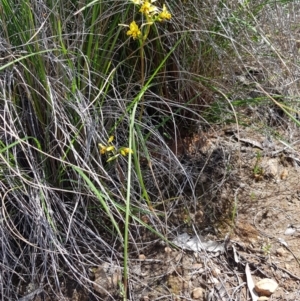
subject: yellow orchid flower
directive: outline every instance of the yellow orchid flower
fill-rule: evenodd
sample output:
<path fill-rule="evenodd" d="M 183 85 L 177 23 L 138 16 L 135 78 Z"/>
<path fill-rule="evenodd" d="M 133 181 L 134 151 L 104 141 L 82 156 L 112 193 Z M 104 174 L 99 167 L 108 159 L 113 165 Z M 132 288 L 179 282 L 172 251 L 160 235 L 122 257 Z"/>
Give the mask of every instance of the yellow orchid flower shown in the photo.
<path fill-rule="evenodd" d="M 124 156 L 125 156 L 130 153 L 133 154 L 133 150 L 129 148 L 125 147 L 122 147 L 120 150 L 121 155 Z"/>
<path fill-rule="evenodd" d="M 107 150 L 107 147 L 100 143 L 98 144 L 99 148 L 100 154 L 105 154 Z"/>
<path fill-rule="evenodd" d="M 106 152 L 109 152 L 114 150 L 114 146 L 110 146 L 106 147 Z"/>
<path fill-rule="evenodd" d="M 131 28 L 127 31 L 127 35 L 131 36 L 134 39 L 139 38 L 141 36 L 141 32 L 138 26 L 135 21 L 134 21 L 130 23 L 129 28 Z"/>
<path fill-rule="evenodd" d="M 107 142 L 108 145 L 104 145 L 100 143 L 98 145 L 100 154 L 105 154 L 105 153 L 113 151 L 116 148 L 112 145 L 109 144 L 114 140 L 114 136 L 110 136 Z"/>
<path fill-rule="evenodd" d="M 155 6 L 151 4 L 157 0 L 150 0 L 152 1 L 146 0 L 142 5 L 140 9 L 140 12 L 144 14 L 144 15 L 148 17 L 153 15 L 154 14 L 158 12 L 158 8 Z"/>
<path fill-rule="evenodd" d="M 171 15 L 167 9 L 165 4 L 163 4 L 163 8 L 161 13 L 160 13 L 158 17 L 159 21 L 162 21 L 167 19 L 168 20 L 172 19 L 171 18 Z"/>

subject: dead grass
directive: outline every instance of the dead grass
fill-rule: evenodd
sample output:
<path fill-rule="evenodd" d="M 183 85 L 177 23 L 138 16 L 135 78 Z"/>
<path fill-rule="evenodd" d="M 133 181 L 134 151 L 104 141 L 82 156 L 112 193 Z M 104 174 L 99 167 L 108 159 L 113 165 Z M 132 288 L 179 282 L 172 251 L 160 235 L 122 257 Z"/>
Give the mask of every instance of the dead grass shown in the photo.
<path fill-rule="evenodd" d="M 297 133 L 299 82 L 299 42 L 297 38 L 300 6 L 296 1 L 256 2 L 225 1 L 221 3 L 208 1 L 171 1 L 167 4 L 173 16 L 173 20 L 156 29 L 145 46 L 146 58 L 145 80 L 149 79 L 160 63 L 179 39 L 183 40 L 154 78 L 144 95 L 144 114 L 141 119 L 134 120 L 135 134 L 130 138 L 128 132 L 135 100 L 141 90 L 139 58 L 135 43 L 128 40 L 117 23 L 125 23 L 133 17 L 124 1 L 115 1 L 114 5 L 101 1 L 81 14 L 73 15 L 80 8 L 81 2 L 67 1 L 61 4 L 27 0 L 3 2 L 1 10 L 0 56 L 0 195 L 1 277 L 0 292 L 3 300 L 16 300 L 42 288 L 46 300 L 59 300 L 71 294 L 68 290 L 69 283 L 78 283 L 78 291 L 85 291 L 81 298 L 101 299 L 95 293 L 90 269 L 108 262 L 123 267 L 123 243 L 121 235 L 126 230 L 125 215 L 126 190 L 130 187 L 130 267 L 140 253 L 151 254 L 158 239 L 155 230 L 169 240 L 183 231 L 217 235 L 217 224 L 227 221 L 231 228 L 236 217 L 233 213 L 234 186 L 240 179 L 241 164 L 248 182 L 251 177 L 252 161 L 239 162 L 243 157 L 241 146 L 232 149 L 232 142 L 224 142 L 224 126 L 234 122 L 234 128 L 255 127 L 260 133 L 291 145 L 298 138 Z M 131 138 L 135 144 L 131 182 L 127 186 L 128 160 L 124 157 L 110 164 L 99 154 L 98 143 L 105 144 L 111 134 L 117 147 L 127 146 Z M 129 296 L 135 296 L 134 287 L 137 276 L 131 275 Z M 119 286 L 108 299 L 121 299 Z M 253 189 L 247 192 L 259 199 L 263 196 Z M 228 295 L 235 299 L 235 292 L 227 291 Z M 267 185 L 260 189 L 275 189 Z M 205 266 L 203 274 L 209 276 Z M 277 193 L 284 196 L 281 188 Z M 149 208 L 149 199 L 154 209 Z"/>

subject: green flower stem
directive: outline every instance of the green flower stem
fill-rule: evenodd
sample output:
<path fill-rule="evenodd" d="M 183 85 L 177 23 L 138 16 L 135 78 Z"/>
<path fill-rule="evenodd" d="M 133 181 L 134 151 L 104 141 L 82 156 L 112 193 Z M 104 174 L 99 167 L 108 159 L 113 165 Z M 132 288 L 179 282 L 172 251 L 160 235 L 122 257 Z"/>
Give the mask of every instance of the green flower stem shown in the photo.
<path fill-rule="evenodd" d="M 144 72 L 145 68 L 144 61 L 144 42 L 143 40 L 140 46 L 140 50 L 141 66 L 141 84 L 142 88 L 144 86 L 145 78 Z M 139 121 L 141 121 L 144 110 L 144 94 L 142 95 L 141 104 L 141 108 L 139 117 Z"/>
<path fill-rule="evenodd" d="M 141 86 L 144 87 L 145 79 L 145 63 L 144 48 L 145 42 L 148 36 L 150 31 L 150 27 L 152 23 L 150 21 L 148 17 L 147 19 L 147 23 L 148 23 L 145 30 L 145 33 L 141 39 L 139 39 L 140 43 L 140 48 L 141 66 Z M 139 117 L 139 121 L 141 121 L 144 111 L 144 94 L 142 95 L 141 104 L 141 108 Z"/>

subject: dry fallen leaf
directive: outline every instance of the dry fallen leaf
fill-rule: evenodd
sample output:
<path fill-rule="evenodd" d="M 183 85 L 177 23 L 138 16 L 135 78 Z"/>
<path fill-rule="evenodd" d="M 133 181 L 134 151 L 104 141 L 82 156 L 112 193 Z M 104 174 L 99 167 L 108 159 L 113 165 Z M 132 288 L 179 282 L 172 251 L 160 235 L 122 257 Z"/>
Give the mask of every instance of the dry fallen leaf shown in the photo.
<path fill-rule="evenodd" d="M 195 252 L 199 252 L 204 250 L 208 252 L 211 252 L 217 254 L 221 254 L 225 252 L 225 246 L 224 242 L 221 243 L 209 240 L 207 242 L 204 237 L 200 235 L 196 235 L 192 237 L 186 233 L 177 236 L 172 242 L 177 246 L 181 248 L 186 250 L 190 250 Z"/>
<path fill-rule="evenodd" d="M 253 289 L 255 288 L 251 273 L 248 263 L 246 265 L 245 271 L 246 275 L 247 283 L 248 288 L 251 295 L 252 301 L 256 301 L 258 300 L 258 296 L 255 290 Z"/>

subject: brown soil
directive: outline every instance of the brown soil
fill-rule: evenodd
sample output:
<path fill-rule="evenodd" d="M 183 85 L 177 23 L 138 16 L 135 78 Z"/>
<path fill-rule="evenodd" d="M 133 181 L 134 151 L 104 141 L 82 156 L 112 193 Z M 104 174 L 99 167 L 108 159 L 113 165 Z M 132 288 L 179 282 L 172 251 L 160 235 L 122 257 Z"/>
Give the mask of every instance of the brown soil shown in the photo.
<path fill-rule="evenodd" d="M 228 162 L 224 165 L 228 170 L 228 176 L 224 175 L 217 193 L 211 192 L 206 194 L 206 199 L 210 194 L 213 205 L 203 202 L 194 210 L 189 208 L 190 215 L 178 205 L 169 220 L 178 226 L 178 232 L 189 231 L 189 221 L 201 233 L 210 232 L 207 236 L 210 240 L 224 240 L 227 235 L 226 253 L 216 255 L 208 252 L 191 252 L 168 247 L 159 247 L 144 252 L 143 260 L 132 261 L 132 276 L 131 280 L 132 296 L 131 300 L 251 300 L 246 282 L 245 269 L 247 263 L 250 267 L 254 282 L 264 278 L 271 278 L 280 285 L 270 300 L 300 300 L 300 250 L 299 246 L 300 228 L 300 177 L 299 173 L 300 153 L 300 131 L 295 127 L 276 132 L 280 139 L 268 136 L 259 128 L 247 127 L 227 127 L 195 135 L 189 145 L 190 152 L 199 140 L 203 142 L 198 147 L 198 155 L 204 157 L 209 168 L 209 157 L 215 160 L 212 156 L 216 150 L 222 149 Z M 203 191 L 208 190 L 216 183 L 216 178 L 220 178 L 220 166 L 215 166 L 213 175 L 210 168 L 202 169 Z M 195 298 L 198 291 L 199 297 Z"/>
<path fill-rule="evenodd" d="M 166 218 L 169 229 L 174 229 L 166 235 L 172 239 L 182 233 L 205 235 L 206 239 L 224 243 L 226 251 L 215 253 L 207 251 L 197 252 L 187 251 L 162 242 L 143 230 L 140 234 L 144 242 L 136 246 L 130 258 L 129 300 L 244 300 L 251 300 L 247 284 L 245 270 L 247 263 L 250 268 L 254 282 L 264 278 L 269 278 L 274 280 L 280 285 L 269 300 L 300 300 L 300 176 L 299 172 L 300 158 L 300 130 L 287 121 L 284 127 L 273 128 L 271 133 L 257 126 L 240 127 L 233 126 L 219 127 L 198 133 L 183 141 L 189 154 L 188 159 L 198 166 L 199 171 L 197 191 L 198 200 L 181 199 L 165 202 L 164 206 L 156 208 L 157 212 L 167 210 L 171 212 Z M 94 273 L 91 288 L 103 300 L 122 300 L 119 282 L 121 270 L 116 263 L 106 263 L 104 267 L 98 266 Z M 79 294 L 77 289 L 73 289 L 69 297 L 63 300 L 93 300 L 86 294 Z M 142 218 L 147 222 L 147 217 Z"/>

